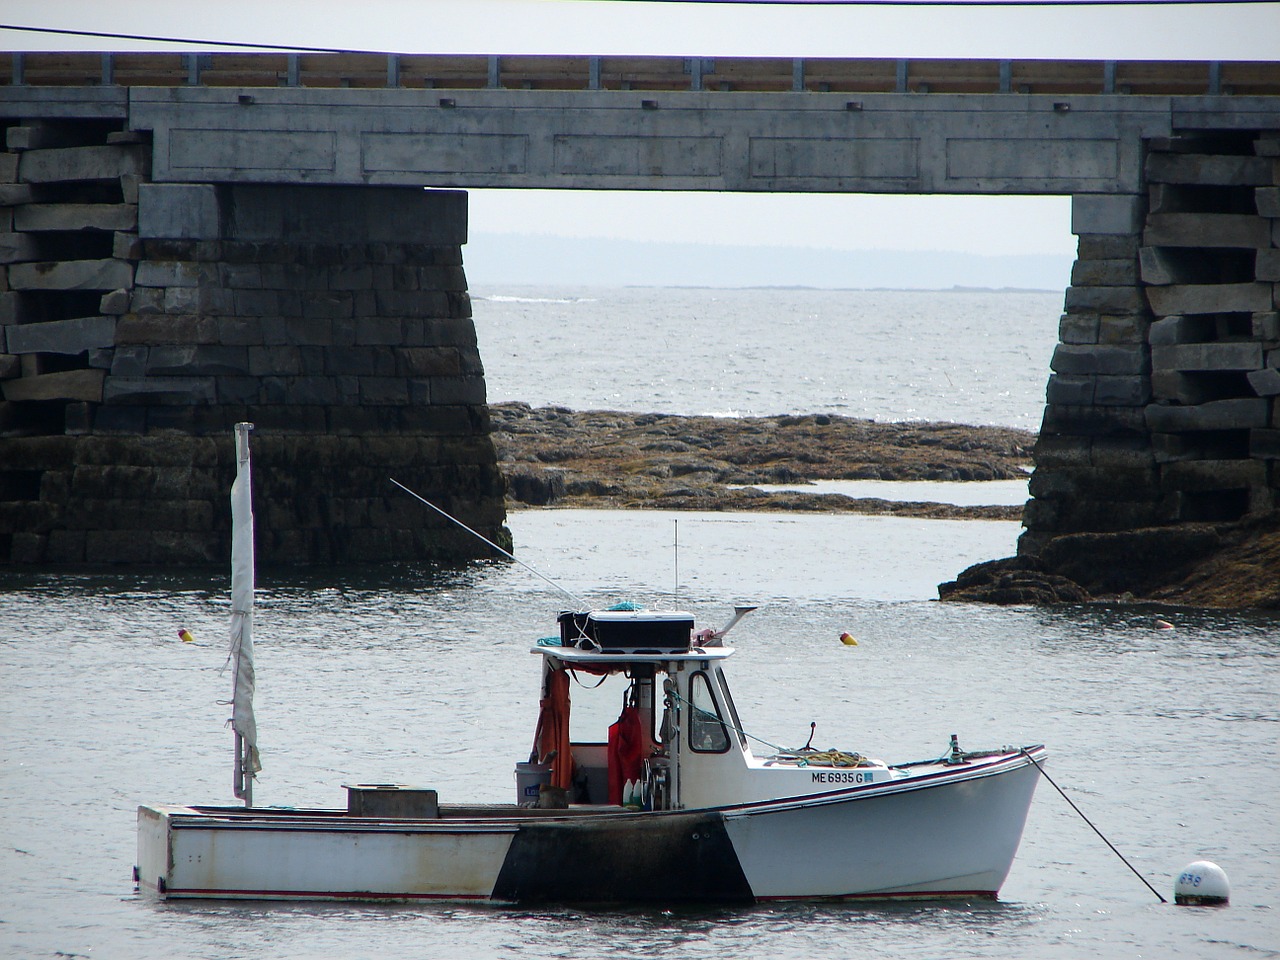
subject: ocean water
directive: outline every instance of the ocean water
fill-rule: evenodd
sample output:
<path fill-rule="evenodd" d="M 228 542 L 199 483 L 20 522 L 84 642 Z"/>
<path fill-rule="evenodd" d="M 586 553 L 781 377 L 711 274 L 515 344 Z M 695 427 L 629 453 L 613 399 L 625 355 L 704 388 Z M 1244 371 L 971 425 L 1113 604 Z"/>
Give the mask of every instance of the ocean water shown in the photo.
<path fill-rule="evenodd" d="M 1181 867 L 1201 857 L 1222 864 L 1233 884 L 1232 904 L 1222 909 L 1162 906 L 1046 784 L 1039 786 L 1020 851 L 998 902 L 839 905 L 823 903 L 709 909 L 676 903 L 630 908 L 337 905 L 153 901 L 134 892 L 135 808 L 139 802 L 232 802 L 225 653 L 230 591 L 219 573 L 88 576 L 0 572 L 0 957 L 261 958 L 692 957 L 783 960 L 870 955 L 893 958 L 1275 957 L 1280 954 L 1280 831 L 1275 830 L 1280 778 L 1273 763 L 1280 720 L 1280 651 L 1274 619 L 1246 614 L 1100 607 L 998 609 L 935 603 L 933 584 L 1012 539 L 1017 524 L 835 516 L 744 516 L 592 511 L 526 511 L 510 518 L 518 554 L 591 604 L 628 599 L 690 608 L 702 623 L 720 624 L 737 600 L 762 606 L 735 629 L 730 678 L 746 730 L 770 742 L 799 745 L 817 721 L 816 743 L 900 761 L 941 755 L 954 732 L 967 748 L 1045 741 L 1051 775 L 1166 898 Z M 342 782 L 404 782 L 435 786 L 444 800 L 506 801 L 514 795 L 513 764 L 527 756 L 537 717 L 537 661 L 527 650 L 552 629 L 562 596 L 515 564 L 494 562 L 458 570 L 372 569 L 261 577 L 255 626 L 263 771 L 254 792 L 259 804 L 342 806 Z M 596 716 L 604 725 L 618 709 L 612 696 Z M 679 521 L 679 584 L 671 533 Z M 180 643 L 177 628 L 190 628 L 196 643 Z M 1155 629 L 1157 615 L 1173 621 L 1174 631 Z"/>
<path fill-rule="evenodd" d="M 809 289 L 531 288 L 473 289 L 473 308 L 490 401 L 522 400 L 536 406 L 742 416 L 824 412 L 883 421 L 932 420 L 1038 429 L 1063 300 L 1061 293 L 854 291 Z"/>
<path fill-rule="evenodd" d="M 746 730 L 773 743 L 801 744 L 816 721 L 816 743 L 901 761 L 941 755 L 952 732 L 968 747 L 1046 742 L 1051 776 L 1167 899 L 1182 866 L 1205 857 L 1227 870 L 1234 892 L 1226 909 L 1162 905 L 1045 782 L 1039 787 L 1016 862 L 997 903 L 862 905 L 817 904 L 707 909 L 675 903 L 631 908 L 159 903 L 134 892 L 135 808 L 141 802 L 233 802 L 226 655 L 230 587 L 225 571 L 122 572 L 106 575 L 0 570 L 0 957 L 265 958 L 690 957 L 785 960 L 871 955 L 893 958 L 1280 958 L 1280 774 L 1273 764 L 1280 725 L 1280 626 L 1273 615 L 1113 606 L 1004 609 L 936 603 L 936 584 L 974 562 L 1012 552 L 1017 523 L 840 516 L 524 510 L 509 517 L 518 556 L 593 605 L 624 599 L 691 609 L 703 623 L 720 624 L 737 601 L 761 604 L 735 631 L 731 679 Z M 1033 426 L 1039 416 L 1059 296 L 1034 294 L 870 294 L 799 291 L 477 291 L 476 316 L 492 399 L 679 412 L 779 413 L 823 410 L 891 420 L 912 417 Z M 259 804 L 342 806 L 344 782 L 408 782 L 437 787 L 443 801 L 510 799 L 515 761 L 527 758 L 537 712 L 537 662 L 527 648 L 552 628 L 564 598 L 518 565 L 493 561 L 450 570 L 401 567 L 260 573 L 255 630 L 263 769 L 254 793 Z"/>

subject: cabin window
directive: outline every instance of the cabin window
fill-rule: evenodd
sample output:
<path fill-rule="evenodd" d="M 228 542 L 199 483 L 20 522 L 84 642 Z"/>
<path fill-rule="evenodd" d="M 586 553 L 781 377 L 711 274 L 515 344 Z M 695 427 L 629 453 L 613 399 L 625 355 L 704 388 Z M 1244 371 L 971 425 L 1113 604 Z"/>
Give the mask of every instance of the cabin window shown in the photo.
<path fill-rule="evenodd" d="M 742 725 L 737 712 L 735 704 L 723 672 L 717 669 L 714 674 L 719 683 L 720 695 L 728 713 L 730 727 L 736 732 L 744 750 L 748 748 L 746 736 L 742 729 Z"/>
<path fill-rule="evenodd" d="M 713 695 L 706 673 L 699 671 L 691 675 L 690 684 L 691 715 L 688 722 L 690 746 L 696 752 L 722 753 L 729 749 L 729 739 L 717 703 Z"/>

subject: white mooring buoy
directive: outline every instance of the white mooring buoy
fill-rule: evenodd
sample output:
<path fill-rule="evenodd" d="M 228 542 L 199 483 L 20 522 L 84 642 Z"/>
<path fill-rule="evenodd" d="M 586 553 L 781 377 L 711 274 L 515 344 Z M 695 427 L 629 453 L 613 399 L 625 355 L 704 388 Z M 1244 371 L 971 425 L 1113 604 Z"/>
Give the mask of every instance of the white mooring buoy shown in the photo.
<path fill-rule="evenodd" d="M 1209 861 L 1201 860 L 1189 864 L 1181 871 L 1175 884 L 1174 893 L 1175 903 L 1179 905 L 1225 905 L 1229 903 L 1230 887 L 1226 874 L 1219 866 Z"/>

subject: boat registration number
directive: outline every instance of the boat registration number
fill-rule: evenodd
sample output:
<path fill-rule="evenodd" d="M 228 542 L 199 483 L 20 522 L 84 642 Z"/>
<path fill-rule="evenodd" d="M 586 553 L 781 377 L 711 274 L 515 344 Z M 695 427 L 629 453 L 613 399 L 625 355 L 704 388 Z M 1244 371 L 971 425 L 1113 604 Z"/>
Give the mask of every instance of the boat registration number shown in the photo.
<path fill-rule="evenodd" d="M 859 784 L 873 782 L 874 775 L 870 772 L 839 770 L 829 771 L 811 771 L 812 783 L 828 783 L 837 784 L 844 783 Z"/>

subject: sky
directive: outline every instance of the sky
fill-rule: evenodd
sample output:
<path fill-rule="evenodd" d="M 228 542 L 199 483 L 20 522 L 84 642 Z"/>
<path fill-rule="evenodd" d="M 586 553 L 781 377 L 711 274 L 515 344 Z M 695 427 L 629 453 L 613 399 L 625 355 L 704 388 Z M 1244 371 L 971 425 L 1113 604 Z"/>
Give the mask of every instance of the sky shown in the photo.
<path fill-rule="evenodd" d="M 1125 3 L 1085 6 L 1006 4 L 905 6 L 605 0 L 216 0 L 5 0 L 0 15 L 3 24 L 195 39 L 406 53 L 434 53 L 931 58 L 1280 60 L 1280 2 L 1143 5 Z M 476 190 L 471 192 L 471 245 L 481 245 L 488 233 L 656 242 L 861 250 L 917 250 L 1073 256 L 1069 199 L 1057 197 L 926 197 Z M 0 29 L 0 48 L 10 50 L 193 49 L 190 45 L 37 34 Z"/>

